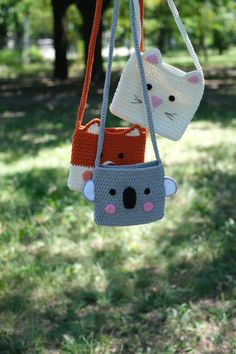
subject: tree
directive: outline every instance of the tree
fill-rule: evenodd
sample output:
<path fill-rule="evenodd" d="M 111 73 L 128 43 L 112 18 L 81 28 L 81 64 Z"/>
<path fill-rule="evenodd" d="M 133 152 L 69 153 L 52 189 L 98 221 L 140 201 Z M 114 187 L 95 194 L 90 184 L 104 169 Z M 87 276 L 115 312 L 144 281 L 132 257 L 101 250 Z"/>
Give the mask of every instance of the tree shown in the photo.
<path fill-rule="evenodd" d="M 54 77 L 60 79 L 66 79 L 68 76 L 68 65 L 66 53 L 67 53 L 66 29 L 65 16 L 67 7 L 74 1 L 70 0 L 52 0 L 53 15 L 54 21 L 54 42 L 55 54 L 54 73 Z"/>
<path fill-rule="evenodd" d="M 65 15 L 68 7 L 74 2 L 81 14 L 83 22 L 81 28 L 82 33 L 82 37 L 84 41 L 85 47 L 85 61 L 87 60 L 88 48 L 89 44 L 89 40 L 92 28 L 94 12 L 95 8 L 96 2 L 95 0 L 86 1 L 82 0 L 52 0 L 53 13 L 54 19 L 54 43 L 56 56 L 55 59 L 54 78 L 66 79 L 68 75 L 68 63 L 66 54 L 67 52 L 66 27 Z M 93 76 L 97 79 L 101 79 L 104 75 L 103 70 L 101 50 L 102 50 L 102 33 L 103 29 L 101 20 L 101 25 L 97 40 L 97 44 L 95 52 L 95 56 Z M 111 0 L 104 0 L 103 11 L 106 9 L 110 1 Z"/>

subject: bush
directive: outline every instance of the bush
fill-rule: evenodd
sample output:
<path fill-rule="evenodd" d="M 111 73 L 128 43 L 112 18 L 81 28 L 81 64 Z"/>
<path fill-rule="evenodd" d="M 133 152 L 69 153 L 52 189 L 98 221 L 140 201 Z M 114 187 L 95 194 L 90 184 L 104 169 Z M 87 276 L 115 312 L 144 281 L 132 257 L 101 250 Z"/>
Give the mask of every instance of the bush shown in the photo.
<path fill-rule="evenodd" d="M 34 45 L 30 47 L 27 52 L 29 59 L 30 62 L 32 63 L 43 62 L 44 60 L 44 59 L 40 50 L 37 46 Z"/>
<path fill-rule="evenodd" d="M 22 63 L 22 55 L 21 51 L 17 50 L 9 49 L 5 49 L 0 51 L 0 65 L 14 66 L 21 65 Z"/>

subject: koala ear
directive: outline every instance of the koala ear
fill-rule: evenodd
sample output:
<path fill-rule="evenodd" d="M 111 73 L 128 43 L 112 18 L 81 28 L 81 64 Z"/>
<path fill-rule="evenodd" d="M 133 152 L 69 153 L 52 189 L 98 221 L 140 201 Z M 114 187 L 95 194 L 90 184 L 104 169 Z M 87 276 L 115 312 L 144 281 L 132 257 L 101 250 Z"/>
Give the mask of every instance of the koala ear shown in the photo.
<path fill-rule="evenodd" d="M 177 185 L 174 179 L 173 179 L 169 177 L 164 177 L 165 196 L 168 197 L 174 195 L 177 191 Z"/>
<path fill-rule="evenodd" d="M 194 85 L 201 83 L 203 80 L 202 74 L 196 70 L 191 72 L 190 72 L 185 75 L 185 80 L 192 84 L 196 84 Z"/>
<path fill-rule="evenodd" d="M 94 202 L 95 198 L 95 195 L 94 184 L 93 180 L 89 180 L 89 181 L 85 183 L 83 190 L 83 195 L 88 201 L 93 202 Z"/>
<path fill-rule="evenodd" d="M 144 59 L 150 63 L 154 65 L 160 65 L 162 62 L 162 57 L 161 52 L 157 49 L 156 49 L 152 51 L 144 54 Z"/>

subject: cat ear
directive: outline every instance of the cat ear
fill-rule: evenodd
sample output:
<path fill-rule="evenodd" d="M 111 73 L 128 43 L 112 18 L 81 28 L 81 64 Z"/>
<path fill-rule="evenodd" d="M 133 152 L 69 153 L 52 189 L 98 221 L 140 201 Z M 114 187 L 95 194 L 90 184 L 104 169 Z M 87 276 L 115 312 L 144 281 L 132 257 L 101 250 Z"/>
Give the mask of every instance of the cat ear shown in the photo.
<path fill-rule="evenodd" d="M 185 80 L 192 84 L 197 84 L 201 83 L 203 79 L 202 75 L 199 71 L 195 70 L 195 71 L 190 72 L 185 75 Z"/>
<path fill-rule="evenodd" d="M 156 50 L 153 50 L 149 52 L 144 54 L 144 59 L 150 63 L 154 65 L 160 65 L 162 62 L 162 57 L 161 53 L 158 49 L 154 49 Z"/>
<path fill-rule="evenodd" d="M 141 128 L 136 125 L 132 127 L 128 133 L 126 133 L 126 136 L 137 137 L 139 137 L 141 134 Z"/>
<path fill-rule="evenodd" d="M 93 202 L 94 202 L 95 198 L 95 193 L 94 184 L 93 180 L 89 180 L 89 181 L 85 183 L 83 190 L 83 195 L 88 201 Z"/>
<path fill-rule="evenodd" d="M 165 196 L 168 197 L 174 195 L 177 191 L 177 185 L 174 179 L 173 179 L 169 177 L 165 177 L 164 180 Z"/>
<path fill-rule="evenodd" d="M 99 133 L 99 126 L 100 122 L 97 118 L 96 120 L 93 120 L 87 124 L 85 130 L 86 128 L 86 131 L 90 134 L 98 135 Z"/>

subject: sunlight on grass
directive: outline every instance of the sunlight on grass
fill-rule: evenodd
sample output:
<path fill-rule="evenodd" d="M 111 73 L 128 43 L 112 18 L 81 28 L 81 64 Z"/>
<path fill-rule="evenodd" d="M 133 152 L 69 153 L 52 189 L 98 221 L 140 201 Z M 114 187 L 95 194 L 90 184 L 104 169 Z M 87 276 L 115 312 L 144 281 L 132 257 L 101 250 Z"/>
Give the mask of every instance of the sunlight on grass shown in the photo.
<path fill-rule="evenodd" d="M 181 140 L 174 142 L 158 137 L 159 146 L 166 174 L 176 179 L 178 186 L 178 192 L 175 197 L 166 199 L 166 213 L 164 219 L 152 224 L 121 228 L 115 227 L 111 228 L 95 226 L 93 218 L 93 206 L 82 198 L 81 194 L 70 191 L 66 186 L 71 149 L 71 138 L 74 121 L 67 118 L 73 116 L 74 108 L 60 103 L 53 110 L 41 105 L 15 110 L 23 113 L 16 119 L 10 107 L 1 110 L 2 117 L 0 129 L 1 150 L 0 155 L 0 320 L 0 353 L 49 354 L 111 353 L 156 354 L 196 353 L 207 354 L 234 353 L 236 349 L 234 334 L 235 323 L 236 275 L 235 261 L 236 209 L 235 205 L 236 193 L 236 119 L 233 98 L 228 94 L 232 108 L 226 109 L 228 102 L 222 104 L 217 95 L 211 102 L 214 91 L 208 89 L 207 95 L 196 117 Z M 147 145 L 147 160 L 154 157 L 149 139 Z M 90 106 L 95 110 L 88 115 L 92 117 L 99 106 L 97 101 Z M 118 124 L 114 117 L 111 123 Z"/>

